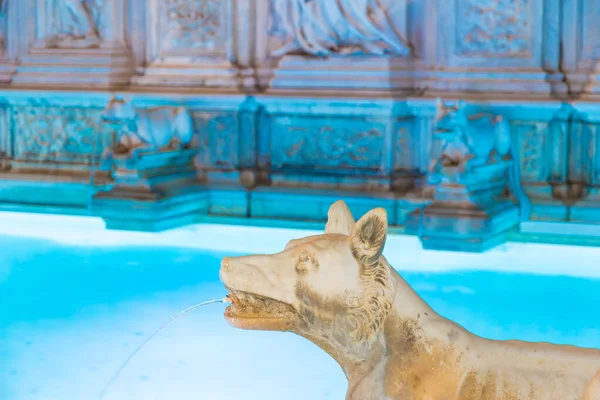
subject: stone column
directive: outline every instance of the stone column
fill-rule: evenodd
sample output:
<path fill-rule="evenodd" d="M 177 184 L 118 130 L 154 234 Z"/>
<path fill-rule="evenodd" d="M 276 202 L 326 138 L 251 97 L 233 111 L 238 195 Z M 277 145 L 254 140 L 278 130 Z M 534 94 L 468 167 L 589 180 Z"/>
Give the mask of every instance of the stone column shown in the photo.
<path fill-rule="evenodd" d="M 569 220 L 575 222 L 600 224 L 600 113 L 594 103 L 581 103 L 576 105 L 577 109 L 573 116 L 569 156 L 569 179 L 573 182 L 571 190 Z"/>
<path fill-rule="evenodd" d="M 600 23 L 600 3 L 596 0 L 564 0 L 562 17 L 563 25 L 562 67 L 565 72 L 568 85 L 571 93 L 578 96 L 600 96 Z"/>
<path fill-rule="evenodd" d="M 11 126 L 10 109 L 7 107 L 0 109 L 0 172 L 4 172 L 10 169 L 10 161 L 12 157 L 12 145 Z"/>
<path fill-rule="evenodd" d="M 18 40 L 13 39 L 19 37 L 18 24 L 22 19 L 16 1 L 0 0 L 0 83 L 10 83 L 16 67 L 15 59 L 18 52 Z"/>

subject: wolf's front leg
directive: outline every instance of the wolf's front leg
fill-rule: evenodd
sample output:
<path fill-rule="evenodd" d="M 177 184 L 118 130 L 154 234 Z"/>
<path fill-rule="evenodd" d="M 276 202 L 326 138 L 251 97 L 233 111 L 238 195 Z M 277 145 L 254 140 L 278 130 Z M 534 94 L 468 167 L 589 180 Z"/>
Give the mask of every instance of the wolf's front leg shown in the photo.
<path fill-rule="evenodd" d="M 463 156 L 462 157 L 459 163 L 458 170 L 463 173 L 466 172 L 471 169 L 473 163 L 472 160 L 476 157 L 472 154 L 467 154 Z"/>
<path fill-rule="evenodd" d="M 600 369 L 592 379 L 589 384 L 584 395 L 583 400 L 600 400 Z"/>

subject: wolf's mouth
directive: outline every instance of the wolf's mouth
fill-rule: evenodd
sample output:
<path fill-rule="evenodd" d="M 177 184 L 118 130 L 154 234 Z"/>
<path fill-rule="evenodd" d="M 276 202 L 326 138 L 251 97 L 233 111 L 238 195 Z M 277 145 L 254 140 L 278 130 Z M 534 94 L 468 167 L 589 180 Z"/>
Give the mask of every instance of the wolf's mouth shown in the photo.
<path fill-rule="evenodd" d="M 292 306 L 282 302 L 266 297 L 246 292 L 235 290 L 228 288 L 230 292 L 227 297 L 231 300 L 231 305 L 225 310 L 225 317 L 232 326 L 242 329 L 267 330 L 287 330 L 291 325 L 295 317 L 296 313 Z"/>

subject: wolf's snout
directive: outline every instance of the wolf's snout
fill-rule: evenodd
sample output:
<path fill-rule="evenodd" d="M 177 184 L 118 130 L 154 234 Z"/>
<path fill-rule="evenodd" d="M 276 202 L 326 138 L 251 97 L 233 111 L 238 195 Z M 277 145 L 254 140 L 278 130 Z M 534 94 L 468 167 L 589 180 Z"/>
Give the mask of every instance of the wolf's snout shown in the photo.
<path fill-rule="evenodd" d="M 224 283 L 226 283 L 233 268 L 232 265 L 232 261 L 230 257 L 224 257 L 221 262 L 221 267 L 219 273 L 220 280 Z"/>

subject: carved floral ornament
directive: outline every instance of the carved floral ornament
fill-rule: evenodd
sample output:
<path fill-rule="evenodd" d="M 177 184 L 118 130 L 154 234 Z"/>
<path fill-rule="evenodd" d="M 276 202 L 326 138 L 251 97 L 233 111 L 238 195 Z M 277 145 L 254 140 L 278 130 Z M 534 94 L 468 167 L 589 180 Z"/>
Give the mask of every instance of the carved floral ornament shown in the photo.
<path fill-rule="evenodd" d="M 15 132 L 17 132 L 15 146 L 15 158 L 19 160 L 38 161 L 46 161 L 89 164 L 97 161 L 103 150 L 105 140 L 108 136 L 107 130 L 99 123 L 101 110 L 96 109 L 51 107 L 47 108 L 35 107 L 24 107 L 14 113 Z"/>
<path fill-rule="evenodd" d="M 410 44 L 398 33 L 406 21 L 397 21 L 404 12 L 397 12 L 400 7 L 405 7 L 404 1 L 386 0 L 271 0 L 269 31 L 272 58 L 278 58 L 288 54 L 307 54 L 317 56 L 329 56 L 335 54 L 355 54 L 408 56 L 411 51 Z"/>
<path fill-rule="evenodd" d="M 223 5 L 222 1 L 218 0 L 165 0 L 164 4 L 166 17 L 166 27 L 165 44 L 166 48 L 215 50 L 218 46 L 220 38 L 221 21 Z"/>
<path fill-rule="evenodd" d="M 531 14 L 532 0 L 459 0 L 457 4 L 457 50 L 459 54 L 467 56 L 478 55 L 502 56 L 509 55 L 514 56 L 528 54 L 531 49 L 531 33 L 533 17 Z"/>
<path fill-rule="evenodd" d="M 277 168 L 293 167 L 312 168 L 363 168 L 376 170 L 380 168 L 383 155 L 385 125 L 360 118 L 331 120 L 331 125 L 320 126 L 321 124 L 306 118 L 282 119 L 277 122 L 273 142 L 273 150 L 272 167 Z"/>

